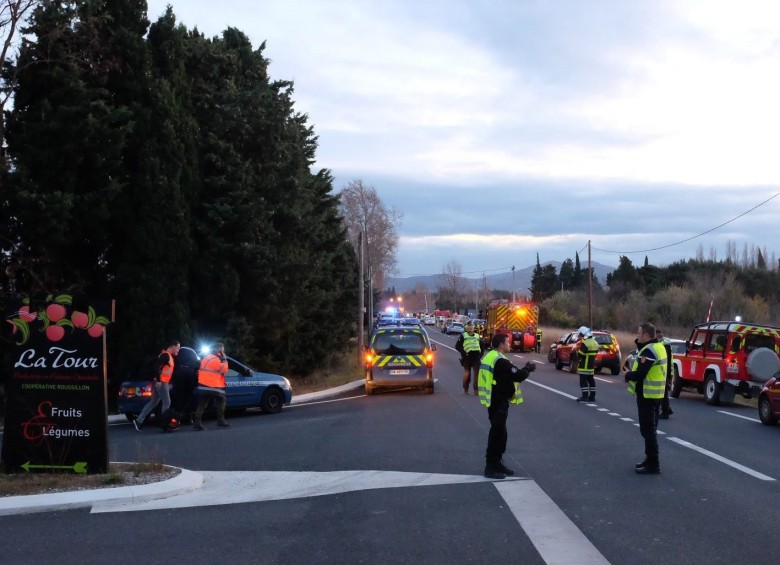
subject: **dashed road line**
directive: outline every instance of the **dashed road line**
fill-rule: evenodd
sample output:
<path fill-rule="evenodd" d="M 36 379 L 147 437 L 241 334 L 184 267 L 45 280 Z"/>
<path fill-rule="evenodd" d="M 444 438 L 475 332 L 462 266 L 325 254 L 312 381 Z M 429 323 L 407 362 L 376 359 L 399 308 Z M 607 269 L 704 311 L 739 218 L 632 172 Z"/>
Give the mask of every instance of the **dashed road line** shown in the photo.
<path fill-rule="evenodd" d="M 747 420 L 752 422 L 761 423 L 760 419 L 741 415 L 721 410 L 717 410 L 717 412 L 727 415 Z"/>

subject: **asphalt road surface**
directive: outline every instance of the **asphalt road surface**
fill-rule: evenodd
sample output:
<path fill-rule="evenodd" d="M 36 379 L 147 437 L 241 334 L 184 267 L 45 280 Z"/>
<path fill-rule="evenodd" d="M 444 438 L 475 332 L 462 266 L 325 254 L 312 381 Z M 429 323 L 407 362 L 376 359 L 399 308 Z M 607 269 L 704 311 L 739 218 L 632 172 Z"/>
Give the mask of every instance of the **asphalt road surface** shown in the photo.
<path fill-rule="evenodd" d="M 514 480 L 492 481 L 482 478 L 488 423 L 486 410 L 475 396 L 463 394 L 454 338 L 431 330 L 431 337 L 438 342 L 435 395 L 402 390 L 365 397 L 360 390 L 343 398 L 288 407 L 276 415 L 248 413 L 231 417 L 232 428 L 220 429 L 209 419 L 204 433 L 185 428 L 173 434 L 137 433 L 129 423 L 109 428 L 111 461 L 157 460 L 203 473 L 206 484 L 195 493 L 139 504 L 96 505 L 91 509 L 0 517 L 1 564 L 40 562 L 116 563 L 417 563 L 434 564 L 487 563 L 737 564 L 771 562 L 780 495 L 780 428 L 760 425 L 755 409 L 734 405 L 707 407 L 700 395 L 685 392 L 672 402 L 674 416 L 660 423 L 661 476 L 638 476 L 633 464 L 643 459 L 643 443 L 637 426 L 635 402 L 620 376 L 598 375 L 595 403 L 580 404 L 578 378 L 547 364 L 544 354 L 510 354 L 512 362 L 539 361 L 539 368 L 523 386 L 525 403 L 510 410 L 507 464 L 518 472 Z"/>

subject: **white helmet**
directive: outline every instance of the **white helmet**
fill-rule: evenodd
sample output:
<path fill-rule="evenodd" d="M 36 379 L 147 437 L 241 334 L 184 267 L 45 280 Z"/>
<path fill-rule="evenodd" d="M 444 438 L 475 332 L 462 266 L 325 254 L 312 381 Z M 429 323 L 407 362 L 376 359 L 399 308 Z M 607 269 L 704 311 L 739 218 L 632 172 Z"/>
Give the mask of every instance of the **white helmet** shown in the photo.
<path fill-rule="evenodd" d="M 583 337 L 587 337 L 592 336 L 591 331 L 588 327 L 584 326 L 581 326 L 578 330 L 578 334 Z"/>

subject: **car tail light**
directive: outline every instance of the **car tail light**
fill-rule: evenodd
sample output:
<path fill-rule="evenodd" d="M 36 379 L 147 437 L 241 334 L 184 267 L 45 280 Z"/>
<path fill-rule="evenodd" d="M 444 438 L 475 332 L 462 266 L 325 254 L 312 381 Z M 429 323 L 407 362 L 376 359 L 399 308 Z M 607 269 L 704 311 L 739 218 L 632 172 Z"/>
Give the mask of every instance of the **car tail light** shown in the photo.
<path fill-rule="evenodd" d="M 433 352 L 427 349 L 426 349 L 424 354 L 427 367 L 433 367 L 434 357 Z"/>
<path fill-rule="evenodd" d="M 365 356 L 365 360 L 366 366 L 367 367 L 369 368 L 373 366 L 374 356 L 372 351 L 367 351 Z"/>

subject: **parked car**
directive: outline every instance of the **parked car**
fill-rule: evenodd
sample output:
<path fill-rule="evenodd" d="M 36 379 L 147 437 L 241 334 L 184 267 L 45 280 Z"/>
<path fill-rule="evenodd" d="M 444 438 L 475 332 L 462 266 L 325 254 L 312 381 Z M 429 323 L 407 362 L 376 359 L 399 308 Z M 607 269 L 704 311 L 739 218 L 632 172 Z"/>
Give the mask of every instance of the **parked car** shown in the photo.
<path fill-rule="evenodd" d="M 450 335 L 462 335 L 466 329 L 463 324 L 459 322 L 452 322 L 447 326 L 445 334 Z"/>
<path fill-rule="evenodd" d="M 379 328 L 372 333 L 365 351 L 365 393 L 372 396 L 377 388 L 396 388 L 419 387 L 431 395 L 434 391 L 433 369 L 435 345 L 429 341 L 427 333 L 421 328 L 395 327 L 397 328 Z"/>
<path fill-rule="evenodd" d="M 284 405 L 289 405 L 292 399 L 292 390 L 289 380 L 283 376 L 255 371 L 240 361 L 228 356 L 228 370 L 225 378 L 226 384 L 227 410 L 239 410 L 258 406 L 263 412 L 274 413 L 281 411 Z M 153 382 L 148 380 L 129 380 L 121 383 L 118 398 L 118 410 L 130 421 L 134 420 L 140 413 L 152 394 Z M 183 358 L 200 360 L 196 351 L 189 347 L 182 347 L 179 353 Z M 171 382 L 176 383 L 176 373 Z M 210 405 L 206 411 L 213 409 Z"/>
<path fill-rule="evenodd" d="M 412 326 L 421 327 L 422 325 L 420 319 L 419 319 L 415 317 L 406 317 L 401 319 L 401 324 L 399 325 L 406 326 Z"/>
<path fill-rule="evenodd" d="M 423 323 L 426 325 L 435 325 L 436 323 L 436 318 L 433 316 L 425 316 L 423 319 Z"/>
<path fill-rule="evenodd" d="M 761 422 L 767 425 L 775 425 L 780 417 L 780 373 L 775 373 L 774 377 L 766 382 L 758 398 L 758 411 Z"/>
<path fill-rule="evenodd" d="M 686 344 L 685 340 L 673 338 L 665 338 L 664 342 L 670 344 L 672 355 L 677 354 L 683 354 L 685 351 Z M 632 349 L 627 356 L 623 364 L 623 371 L 630 371 L 637 354 L 637 349 Z"/>
<path fill-rule="evenodd" d="M 596 372 L 600 372 L 604 369 L 609 369 L 612 375 L 618 375 L 621 370 L 621 354 L 619 345 L 616 338 L 612 333 L 604 331 L 592 331 L 593 336 L 599 346 L 594 365 Z M 556 369 L 561 370 L 565 365 L 571 370 L 574 363 L 576 352 L 579 348 L 580 340 L 578 333 L 574 331 L 561 337 L 548 354 L 548 360 L 553 354 Z"/>

